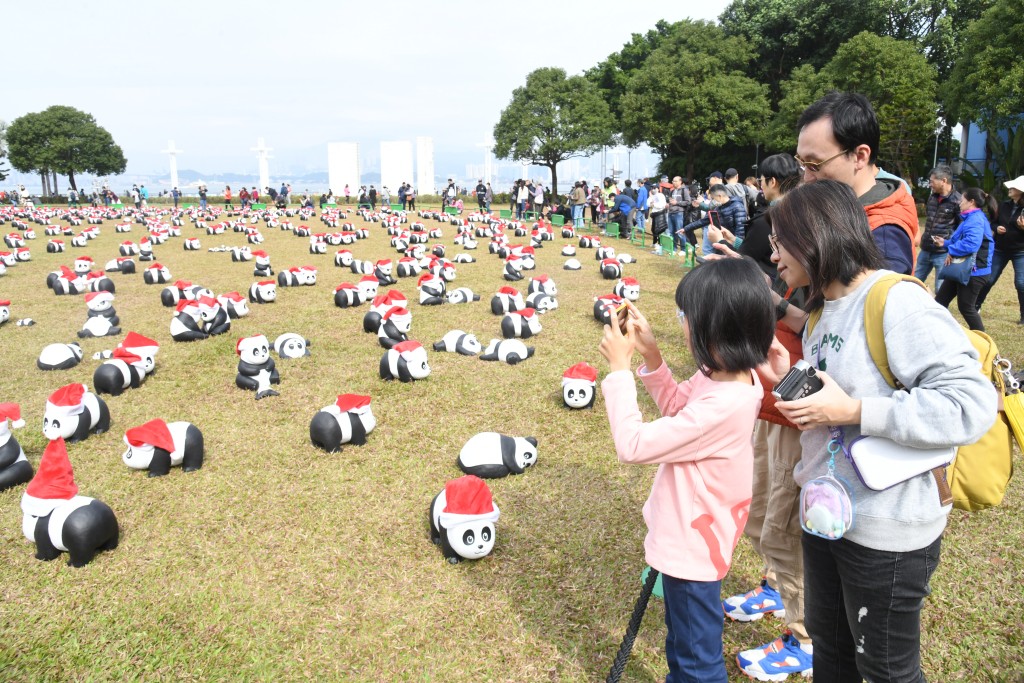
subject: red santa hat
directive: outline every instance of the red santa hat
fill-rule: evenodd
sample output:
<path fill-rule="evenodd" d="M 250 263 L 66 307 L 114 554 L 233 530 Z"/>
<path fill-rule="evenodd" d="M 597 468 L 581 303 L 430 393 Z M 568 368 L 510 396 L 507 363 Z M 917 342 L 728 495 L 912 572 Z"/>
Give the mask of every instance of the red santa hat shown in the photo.
<path fill-rule="evenodd" d="M 0 403 L 0 432 L 5 432 L 8 430 L 7 421 L 10 420 L 10 428 L 18 429 L 25 426 L 25 421 L 21 418 L 20 405 L 16 403 Z M 1 300 L 0 305 L 4 305 Z"/>
<path fill-rule="evenodd" d="M 269 285 L 275 285 L 276 287 L 276 281 L 274 280 L 266 280 L 264 281 L 260 281 L 256 284 L 261 287 Z"/>
<path fill-rule="evenodd" d="M 142 357 L 133 352 L 117 346 L 112 353 L 112 358 L 118 359 L 130 365 L 136 365 L 144 363 Z"/>
<path fill-rule="evenodd" d="M 286 272 L 295 273 L 299 273 L 302 269 L 303 268 L 296 266 L 292 266 L 294 267 L 289 267 Z"/>
<path fill-rule="evenodd" d="M 257 250 L 251 252 L 253 256 L 261 258 L 268 258 L 268 253 L 263 250 Z"/>
<path fill-rule="evenodd" d="M 0 300 L 0 306 L 7 307 L 11 306 L 11 300 Z"/>
<path fill-rule="evenodd" d="M 132 351 L 141 356 L 152 356 L 156 354 L 159 349 L 159 342 L 132 331 L 130 331 L 122 342 L 117 346 Z"/>
<path fill-rule="evenodd" d="M 204 295 L 198 299 L 198 304 L 201 309 L 213 310 L 219 307 L 220 305 L 216 298 Z"/>
<path fill-rule="evenodd" d="M 446 505 L 439 515 L 439 520 L 442 526 L 449 529 L 464 523 L 481 521 L 494 523 L 499 519 L 500 511 L 493 502 L 492 495 L 486 483 L 481 479 L 473 475 L 466 475 L 447 482 L 445 486 Z"/>
<path fill-rule="evenodd" d="M 124 245 L 132 245 L 133 247 L 134 243 L 130 240 L 126 240 L 121 243 L 122 247 Z"/>
<path fill-rule="evenodd" d="M 408 309 L 400 306 L 391 306 L 382 316 L 382 320 L 387 320 L 393 317 L 409 316 L 411 315 Z"/>
<path fill-rule="evenodd" d="M 94 302 L 98 304 L 104 301 L 113 301 L 114 297 L 112 293 L 105 291 L 99 291 L 97 292 L 89 292 L 84 297 L 87 304 Z"/>
<path fill-rule="evenodd" d="M 580 362 L 566 370 L 563 374 L 562 384 L 564 385 L 571 381 L 584 381 L 592 384 L 596 384 L 597 376 L 597 369 L 585 362 Z"/>
<path fill-rule="evenodd" d="M 349 412 L 360 413 L 365 413 L 370 409 L 371 401 L 371 397 L 366 395 L 347 394 L 338 395 L 335 405 L 341 413 Z"/>
<path fill-rule="evenodd" d="M 170 431 L 165 421 L 161 419 L 154 419 L 144 424 L 130 429 L 125 432 L 124 440 L 129 446 L 138 447 L 147 444 L 163 449 L 170 453 L 175 451 L 174 441 Z"/>
<path fill-rule="evenodd" d="M 191 286 L 193 282 L 185 280 L 177 280 L 173 286 L 179 290 L 183 290 Z"/>
<path fill-rule="evenodd" d="M 639 283 L 637 279 L 633 277 L 623 277 L 620 281 L 622 285 L 629 286 L 639 286 Z"/>
<path fill-rule="evenodd" d="M 84 395 L 87 389 L 84 384 L 74 383 L 60 388 L 51 394 L 46 402 L 45 414 L 53 416 L 69 416 L 81 414 L 85 410 Z"/>
<path fill-rule="evenodd" d="M 541 274 L 537 276 L 530 279 L 541 283 L 545 283 L 549 281 L 549 276 L 545 274 Z"/>
<path fill-rule="evenodd" d="M 514 288 L 509 286 L 503 286 L 498 290 L 498 294 L 503 294 L 514 297 L 520 296 L 520 292 Z"/>
<path fill-rule="evenodd" d="M 86 262 L 91 263 L 94 261 L 92 257 L 86 256 L 80 256 L 75 258 L 76 263 L 80 261 L 82 262 Z"/>
<path fill-rule="evenodd" d="M 236 302 L 241 302 L 245 298 L 236 291 L 234 291 L 218 296 L 218 300 L 224 300 Z"/>
<path fill-rule="evenodd" d="M 178 313 L 185 311 L 190 308 L 192 310 L 186 311 L 190 314 L 192 314 L 199 309 L 199 305 L 196 301 L 192 300 L 182 299 L 177 303 L 175 308 Z"/>
<path fill-rule="evenodd" d="M 88 272 L 85 276 L 87 280 L 95 280 L 107 277 L 104 271 L 99 270 L 93 271 Z"/>
<path fill-rule="evenodd" d="M 536 309 L 531 308 L 527 308 L 519 311 L 510 311 L 508 315 L 517 315 L 521 316 L 525 318 L 531 318 L 535 316 L 537 312 Z"/>
<path fill-rule="evenodd" d="M 261 346 L 263 345 L 270 346 L 268 339 L 265 335 L 260 334 L 248 337 L 239 338 L 236 344 L 236 354 L 241 356 L 243 345 L 247 347 Z"/>
<path fill-rule="evenodd" d="M 421 286 L 425 283 L 436 279 L 438 277 L 434 274 L 428 272 L 421 275 L 417 281 L 417 287 Z"/>
<path fill-rule="evenodd" d="M 360 279 L 361 284 L 362 283 L 367 283 L 371 282 L 374 283 L 378 283 L 378 281 L 376 277 L 370 275 L 366 275 Z"/>
<path fill-rule="evenodd" d="M 151 270 L 159 270 L 164 268 L 164 266 L 158 262 L 155 262 L 146 269 Z"/>
<path fill-rule="evenodd" d="M 359 289 L 351 283 L 343 282 L 336 287 L 333 291 L 337 292 L 343 289 L 348 290 L 354 290 Z"/>
<path fill-rule="evenodd" d="M 375 265 L 379 267 L 382 266 L 390 266 L 392 263 L 391 259 L 381 259 L 376 262 Z"/>
<path fill-rule="evenodd" d="M 78 275 L 70 268 L 66 266 L 62 265 L 61 267 L 60 265 L 61 273 L 60 277 L 64 279 L 71 280 L 77 279 Z"/>
<path fill-rule="evenodd" d="M 395 345 L 391 348 L 401 354 L 411 353 L 423 347 L 419 342 L 412 340 L 408 340 Z"/>
<path fill-rule="evenodd" d="M 37 472 L 28 485 L 23 495 L 21 505 L 23 512 L 36 516 L 44 516 L 50 513 L 61 500 L 70 500 L 78 494 L 78 488 L 74 480 L 74 475 L 63 437 L 49 442 L 44 451 Z"/>
<path fill-rule="evenodd" d="M 601 261 L 601 265 L 604 266 L 613 265 L 621 267 L 621 265 L 617 259 L 613 258 L 606 258 Z"/>

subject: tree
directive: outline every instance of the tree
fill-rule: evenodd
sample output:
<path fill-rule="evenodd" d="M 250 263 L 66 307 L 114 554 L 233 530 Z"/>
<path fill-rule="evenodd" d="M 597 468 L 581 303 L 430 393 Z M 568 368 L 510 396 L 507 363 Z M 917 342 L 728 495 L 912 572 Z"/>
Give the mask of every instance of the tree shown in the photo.
<path fill-rule="evenodd" d="M 7 126 L 6 122 L 0 120 L 0 160 L 6 158 L 8 150 L 7 148 L 6 137 Z M 6 180 L 9 169 L 0 162 L 0 181 Z"/>
<path fill-rule="evenodd" d="M 826 91 L 814 67 L 808 64 L 796 67 L 791 73 L 790 78 L 780 84 L 781 96 L 778 105 L 778 110 L 767 125 L 764 137 L 767 150 L 778 152 L 795 150 L 797 141 L 797 122 L 804 109 L 810 104 L 824 95 Z"/>
<path fill-rule="evenodd" d="M 552 178 L 551 192 L 557 196 L 557 163 L 573 157 L 589 156 L 613 141 L 614 120 L 606 103 L 595 85 L 583 76 L 567 77 L 563 68 L 540 68 L 528 75 L 525 86 L 514 89 L 510 104 L 502 111 L 493 133 L 495 141 L 494 153 L 496 157 L 549 167 Z"/>
<path fill-rule="evenodd" d="M 632 34 L 630 42 L 625 44 L 619 52 L 611 54 L 608 58 L 586 72 L 585 76 L 598 86 L 615 119 L 620 122 L 622 118 L 621 99 L 625 93 L 629 80 L 637 70 L 641 69 L 649 56 L 674 29 L 675 25 L 667 23 L 663 18 L 655 24 L 655 28 L 642 35 L 638 33 Z"/>
<path fill-rule="evenodd" d="M 122 151 L 108 131 L 98 125 L 92 116 L 71 107 L 55 105 L 41 112 L 23 115 L 11 123 L 7 131 L 10 161 L 13 167 L 21 172 L 58 173 L 66 175 L 72 188 L 77 190 L 74 174 L 88 172 L 98 175 L 122 173 L 127 165 Z"/>
<path fill-rule="evenodd" d="M 721 147 L 729 143 L 743 144 L 754 141 L 761 127 L 760 122 L 769 111 L 765 87 L 744 75 L 743 70 L 754 56 L 750 44 L 742 37 L 726 37 L 718 26 L 705 22 L 683 21 L 679 23 L 632 76 L 622 99 L 624 140 L 631 145 L 644 142 L 663 157 L 686 157 L 686 178 L 693 179 L 696 157 L 707 147 Z"/>
<path fill-rule="evenodd" d="M 998 0 L 967 28 L 962 56 L 945 87 L 947 103 L 953 119 L 964 122 L 976 121 L 981 129 L 991 133 L 1019 122 L 1024 108 L 1024 63 L 1021 59 L 1021 47 L 1024 43 L 1024 0 Z"/>
<path fill-rule="evenodd" d="M 819 73 L 824 88 L 859 92 L 868 98 L 875 110 L 880 128 L 879 158 L 882 162 L 893 165 L 897 174 L 903 177 L 911 177 L 910 171 L 934 138 L 938 120 L 936 72 L 914 43 L 864 32 L 852 38 L 841 46 L 834 57 Z"/>

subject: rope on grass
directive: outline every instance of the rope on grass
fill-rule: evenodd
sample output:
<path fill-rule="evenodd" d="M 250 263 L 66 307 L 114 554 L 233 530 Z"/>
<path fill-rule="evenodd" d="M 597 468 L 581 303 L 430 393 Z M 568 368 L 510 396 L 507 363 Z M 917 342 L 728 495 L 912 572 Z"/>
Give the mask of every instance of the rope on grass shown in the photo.
<path fill-rule="evenodd" d="M 605 683 L 619 683 L 629 658 L 652 592 L 659 574 L 658 570 L 652 567 L 646 578 L 639 597 L 635 605 L 625 634 L 609 674 Z"/>

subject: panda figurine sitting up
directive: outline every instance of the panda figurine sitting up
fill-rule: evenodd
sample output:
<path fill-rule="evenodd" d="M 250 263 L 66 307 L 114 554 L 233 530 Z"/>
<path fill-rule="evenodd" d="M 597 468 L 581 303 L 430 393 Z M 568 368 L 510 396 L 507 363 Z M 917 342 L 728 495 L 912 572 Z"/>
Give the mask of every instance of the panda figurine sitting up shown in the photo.
<path fill-rule="evenodd" d="M 490 554 L 493 549 L 496 538 L 496 523 L 500 515 L 500 510 L 493 502 L 491 493 L 485 482 L 476 476 L 467 475 L 446 483 L 445 487 L 431 502 L 429 513 L 431 541 L 440 546 L 443 555 L 450 564 L 456 564 L 463 560 L 477 560 Z"/>

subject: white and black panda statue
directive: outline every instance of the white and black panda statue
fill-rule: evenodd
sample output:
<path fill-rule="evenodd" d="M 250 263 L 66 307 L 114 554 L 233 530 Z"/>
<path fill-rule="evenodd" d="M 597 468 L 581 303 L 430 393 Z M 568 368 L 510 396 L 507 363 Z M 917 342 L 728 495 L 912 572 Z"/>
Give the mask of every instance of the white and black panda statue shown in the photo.
<path fill-rule="evenodd" d="M 604 279 L 611 280 L 615 280 L 621 277 L 622 273 L 622 265 L 616 258 L 605 258 L 600 263 L 600 271 Z"/>
<path fill-rule="evenodd" d="M 104 401 L 79 382 L 63 386 L 51 394 L 47 401 L 43 421 L 43 435 L 50 440 L 62 438 L 74 443 L 86 439 L 91 433 L 99 435 L 109 430 L 110 424 L 110 412 Z"/>
<path fill-rule="evenodd" d="M 522 294 L 514 288 L 509 286 L 505 286 L 500 288 L 491 300 L 491 310 L 494 315 L 503 315 L 509 312 L 523 310 L 525 306 Z"/>
<path fill-rule="evenodd" d="M 161 419 L 154 419 L 142 425 L 127 430 L 123 438 L 127 448 L 122 457 L 124 464 L 131 468 L 148 470 L 148 477 L 166 476 L 172 467 L 180 466 L 184 472 L 193 472 L 202 468 L 205 452 L 203 434 L 193 423 L 182 421 L 168 423 Z"/>
<path fill-rule="evenodd" d="M 118 272 L 122 274 L 134 274 L 136 271 L 136 265 L 134 260 L 129 257 L 118 257 L 109 261 L 105 265 L 105 272 Z"/>
<path fill-rule="evenodd" d="M 527 291 L 528 295 L 537 292 L 541 292 L 552 297 L 557 296 L 557 285 L 547 274 L 543 274 L 530 278 Z"/>
<path fill-rule="evenodd" d="M 155 262 L 143 271 L 143 279 L 146 284 L 165 284 L 170 282 L 171 275 L 169 269 L 157 262 Z"/>
<path fill-rule="evenodd" d="M 248 301 L 239 292 L 235 291 L 218 296 L 217 300 L 228 314 L 229 318 L 234 319 L 238 319 L 247 316 L 249 312 Z"/>
<path fill-rule="evenodd" d="M 271 266 L 269 255 L 263 249 L 250 252 L 255 259 L 255 264 L 253 274 L 254 277 L 260 277 L 265 278 L 273 276 L 274 272 Z"/>
<path fill-rule="evenodd" d="M 113 306 L 114 295 L 103 290 L 102 292 L 91 292 L 84 295 L 87 306 L 87 319 L 82 328 L 78 333 L 78 338 L 85 338 L 109 336 L 115 336 L 120 334 L 119 319 Z"/>
<path fill-rule="evenodd" d="M 278 356 L 283 359 L 294 359 L 309 356 L 311 355 L 310 349 L 311 343 L 299 334 L 289 332 L 279 335 L 275 340 L 273 347 Z"/>
<path fill-rule="evenodd" d="M 563 270 L 574 271 L 578 271 L 582 269 L 582 265 L 578 259 L 574 258 L 569 258 L 571 259 L 567 259 L 563 265 Z"/>
<path fill-rule="evenodd" d="M 379 367 L 379 374 L 381 379 L 388 380 L 397 379 L 404 383 L 426 378 L 431 373 L 426 351 L 419 342 L 410 340 L 397 344 L 385 352 L 381 359 Z"/>
<path fill-rule="evenodd" d="M 78 365 L 83 356 L 83 351 L 77 343 L 66 344 L 62 343 L 52 343 L 43 348 L 37 360 L 37 367 L 44 371 L 69 369 Z"/>
<path fill-rule="evenodd" d="M 316 413 L 312 419 L 309 428 L 311 442 L 317 447 L 328 452 L 341 452 L 343 444 L 365 445 L 367 435 L 376 427 L 376 420 L 372 412 L 370 396 L 351 394 L 338 395 L 335 403 L 325 407 Z"/>
<path fill-rule="evenodd" d="M 436 274 L 428 272 L 423 274 L 419 279 L 417 283 L 417 287 L 419 291 L 419 303 L 422 305 L 438 305 L 443 304 L 445 300 L 446 288 L 445 280 Z"/>
<path fill-rule="evenodd" d="M 462 304 L 480 301 L 480 295 L 474 293 L 472 289 L 465 287 L 459 287 L 446 293 L 446 302 L 452 304 Z"/>
<path fill-rule="evenodd" d="M 574 409 L 593 408 L 596 391 L 597 369 L 585 362 L 580 362 L 565 371 L 561 381 L 563 402 L 566 407 Z"/>
<path fill-rule="evenodd" d="M 547 312 L 558 308 L 558 301 L 553 297 L 541 291 L 536 291 L 528 295 L 526 299 L 526 306 L 531 309 L 535 309 L 539 315 Z"/>
<path fill-rule="evenodd" d="M 533 437 L 513 437 L 493 432 L 482 432 L 471 437 L 462 448 L 457 459 L 457 466 L 465 473 L 484 478 L 501 478 L 511 474 L 520 474 L 537 462 L 537 439 Z"/>
<path fill-rule="evenodd" d="M 170 322 L 170 332 L 173 340 L 179 342 L 188 342 L 207 339 L 210 335 L 204 331 L 200 307 L 198 302 L 189 300 L 180 300 L 176 307 L 176 314 Z"/>
<path fill-rule="evenodd" d="M 441 352 L 454 352 L 461 355 L 474 356 L 480 353 L 482 349 L 482 345 L 475 335 L 459 330 L 451 330 L 444 335 L 441 340 L 433 344 L 433 350 Z"/>
<path fill-rule="evenodd" d="M 10 312 L 11 300 L 0 300 L 0 325 L 1 325 L 9 321 L 10 317 Z"/>
<path fill-rule="evenodd" d="M 501 512 L 493 502 L 492 496 L 486 482 L 475 476 L 467 475 L 446 483 L 445 487 L 431 502 L 429 510 L 430 532 L 431 541 L 440 547 L 444 558 L 451 564 L 456 564 L 463 560 L 477 560 L 491 554 L 496 540 L 496 525 Z"/>
<path fill-rule="evenodd" d="M 519 338 L 527 339 L 540 333 L 542 328 L 537 310 L 532 308 L 527 308 L 521 311 L 510 312 L 503 317 L 500 324 L 502 333 L 505 339 Z"/>
<path fill-rule="evenodd" d="M 213 336 L 227 333 L 231 327 L 231 319 L 227 311 L 220 303 L 219 299 L 212 296 L 203 295 L 197 299 L 201 319 L 202 329 L 206 334 Z"/>
<path fill-rule="evenodd" d="M 278 396 L 279 392 L 272 389 L 271 384 L 280 384 L 280 377 L 273 360 L 270 356 L 270 345 L 268 339 L 263 334 L 239 339 L 236 345 L 236 352 L 240 358 L 237 369 L 236 384 L 239 388 L 256 392 L 256 400 L 271 396 Z"/>
<path fill-rule="evenodd" d="M 381 318 L 381 322 L 377 332 L 379 344 L 385 349 L 389 349 L 400 343 L 408 341 L 408 334 L 411 329 L 412 315 L 405 307 L 394 306 L 385 311 Z"/>
<path fill-rule="evenodd" d="M 359 289 L 356 285 L 347 282 L 343 282 L 336 287 L 334 291 L 334 302 L 337 307 L 342 308 L 348 308 L 357 306 L 364 303 Z"/>
<path fill-rule="evenodd" d="M 520 339 L 492 339 L 484 351 L 480 356 L 480 360 L 491 361 L 498 361 L 506 363 L 510 365 L 515 365 L 533 356 L 535 348 L 526 346 Z"/>
<path fill-rule="evenodd" d="M 18 441 L 14 437 L 10 430 L 23 427 L 26 423 L 21 417 L 20 406 L 16 403 L 0 403 L 0 492 L 32 480 L 33 473 L 32 467 Z"/>
<path fill-rule="evenodd" d="M 632 277 L 623 277 L 617 282 L 613 288 L 613 292 L 617 295 L 625 299 L 634 303 L 638 301 L 640 294 L 640 286 L 638 280 Z"/>
<path fill-rule="evenodd" d="M 593 313 L 595 319 L 602 324 L 609 324 L 614 316 L 616 311 L 623 305 L 625 300 L 620 296 L 613 294 L 608 294 L 595 298 Z"/>
<path fill-rule="evenodd" d="M 253 283 L 250 287 L 248 293 L 249 303 L 273 303 L 276 299 L 276 282 L 273 280 L 266 280 Z"/>
<path fill-rule="evenodd" d="M 69 552 L 69 565 L 78 568 L 87 565 L 98 551 L 116 549 L 119 538 L 119 529 L 116 517 L 110 507 L 95 498 L 77 495 L 78 490 L 64 440 L 59 438 L 50 441 L 43 453 L 38 470 L 22 496 L 21 505 L 23 513 L 23 535 L 36 545 L 35 559 L 48 561 L 58 558 L 61 552 Z"/>

